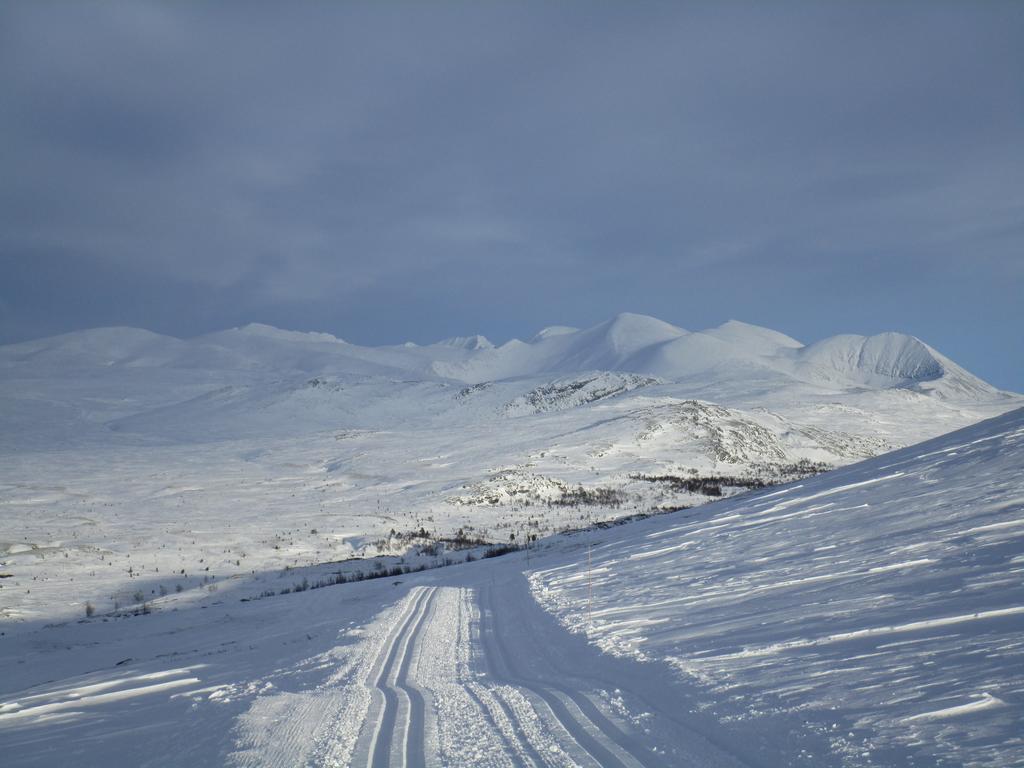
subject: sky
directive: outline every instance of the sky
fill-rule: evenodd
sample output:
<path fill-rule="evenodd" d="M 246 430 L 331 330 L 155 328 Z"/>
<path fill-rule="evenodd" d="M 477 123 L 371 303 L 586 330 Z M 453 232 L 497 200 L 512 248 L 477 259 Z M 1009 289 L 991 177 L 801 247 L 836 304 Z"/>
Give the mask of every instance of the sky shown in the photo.
<path fill-rule="evenodd" d="M 556 324 L 586 327 L 624 311 L 648 314 L 693 330 L 735 319 L 771 327 L 808 343 L 838 333 L 910 332 L 997 386 L 1024 392 L 1024 3 L 458 2 L 8 2 L 0 4 L 0 344 L 96 326 L 125 325 L 186 337 L 256 321 L 290 329 L 325 331 L 361 344 L 399 343 L 481 333 L 498 342 Z"/>

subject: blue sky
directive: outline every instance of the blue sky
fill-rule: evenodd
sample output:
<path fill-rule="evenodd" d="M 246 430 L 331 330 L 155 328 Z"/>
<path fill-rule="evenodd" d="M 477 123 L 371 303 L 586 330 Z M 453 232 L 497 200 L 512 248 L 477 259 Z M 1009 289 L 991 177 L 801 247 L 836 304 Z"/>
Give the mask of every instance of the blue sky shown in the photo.
<path fill-rule="evenodd" d="M 254 321 L 302 330 L 324 330 L 363 344 L 424 341 L 479 332 L 499 341 L 554 324 L 589 325 L 622 311 L 644 312 L 694 330 L 734 318 L 775 328 L 807 342 L 840 332 L 897 330 L 915 334 L 995 385 L 1024 391 L 1024 3 L 515 3 L 6 3 L 0 11 L 0 344 L 99 325 L 132 325 L 183 337 Z"/>

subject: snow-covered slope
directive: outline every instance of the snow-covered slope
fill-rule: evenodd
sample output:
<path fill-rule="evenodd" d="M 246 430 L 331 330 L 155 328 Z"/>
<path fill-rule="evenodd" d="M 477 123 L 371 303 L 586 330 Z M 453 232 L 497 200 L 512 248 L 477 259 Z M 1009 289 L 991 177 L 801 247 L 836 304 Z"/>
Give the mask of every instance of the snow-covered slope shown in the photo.
<path fill-rule="evenodd" d="M 830 388 L 911 388 L 966 400 L 994 397 L 999 393 L 921 341 L 905 334 L 887 333 L 869 337 L 845 335 L 828 338 L 807 347 L 778 332 L 735 321 L 701 332 L 689 332 L 651 317 L 625 313 L 584 331 L 561 326 L 544 329 L 529 342 L 513 340 L 497 347 L 481 335 L 452 338 L 423 347 L 411 344 L 376 348 L 349 344 L 329 334 L 292 332 L 257 323 L 184 341 L 128 328 L 96 329 L 0 348 L 0 366 L 22 374 L 58 368 L 137 367 L 178 367 L 219 369 L 257 369 L 287 373 L 322 373 L 458 380 L 467 384 L 557 373 L 620 371 L 676 380 L 701 375 L 709 382 L 743 380 L 767 371 L 789 384 L 809 383 Z"/>
<path fill-rule="evenodd" d="M 472 351 L 484 349 L 493 349 L 494 345 L 485 337 L 481 335 L 474 335 L 466 337 L 453 337 L 438 342 L 438 345 L 449 346 Z"/>
<path fill-rule="evenodd" d="M 0 366 L 11 369 L 62 367 L 142 366 L 153 367 L 165 365 L 177 359 L 188 347 L 188 343 L 172 337 L 164 336 L 140 329 L 121 327 L 91 329 L 12 345 L 0 346 Z"/>
<path fill-rule="evenodd" d="M 318 580 L 373 567 L 358 561 L 223 577 L 221 558 L 232 542 L 217 531 L 203 531 L 217 575 L 177 590 L 156 590 L 179 577 L 168 570 L 140 573 L 131 586 L 146 597 L 149 613 L 129 617 L 98 614 L 78 621 L 7 624 L 0 648 L 0 748 L 5 766 L 216 765 L 236 766 L 395 765 L 661 766 L 867 768 L 871 766 L 1010 766 L 1024 763 L 1019 727 L 1024 706 L 1024 409 L 937 439 L 790 485 L 635 522 L 542 539 L 529 550 L 472 563 L 318 588 Z M 65 566 L 64 599 L 73 593 L 82 569 Z M 252 498 L 274 504 L 269 485 Z M 159 540 L 174 552 L 184 537 Z M 295 536 L 273 539 L 281 547 L 295 546 Z M 37 560 L 51 553 L 38 548 L 25 554 Z"/>
<path fill-rule="evenodd" d="M 866 387 L 902 387 L 939 394 L 944 397 L 957 398 L 987 397 L 995 394 L 994 388 L 969 373 L 916 338 L 902 334 L 886 333 L 870 337 L 843 335 L 830 338 L 798 351 L 794 358 L 796 374 L 809 380 L 830 383 L 859 384 Z"/>
<path fill-rule="evenodd" d="M 256 324 L 186 340 L 118 327 L 0 347 L 0 754 L 5 765 L 143 763 L 155 754 L 181 764 L 275 765 L 365 762 L 392 750 L 447 764 L 867 765 L 947 753 L 955 764 L 999 764 L 1021 756 L 1006 723 L 1019 715 L 1019 646 L 1004 630 L 1019 619 L 1020 411 L 974 428 L 973 433 L 817 477 L 813 473 L 913 444 L 1021 406 L 1021 396 L 998 392 L 919 340 L 896 334 L 828 339 L 808 347 L 775 331 L 735 322 L 697 333 L 629 313 L 587 329 L 547 327 L 528 342 L 468 336 L 428 345 L 359 346 L 327 334 L 291 332 Z M 540 561 L 491 563 L 290 596 L 294 584 L 372 567 L 352 557 L 441 563 L 451 554 L 415 555 L 432 538 L 522 542 L 535 536 L 550 543 Z M 581 544 L 596 536 L 593 640 L 610 651 L 666 660 L 690 681 L 604 654 L 567 634 L 533 603 L 522 570 L 536 570 L 532 588 L 572 627 L 579 623 Z M 681 508 L 675 515 L 562 540 L 559 531 Z M 805 477 L 804 484 L 697 507 L 753 488 Z M 153 725 L 183 718 L 191 722 L 188 745 Z M 151 617 L 113 618 L 141 602 L 158 610 Z"/>
<path fill-rule="evenodd" d="M 608 372 L 598 372 L 591 375 L 578 375 L 554 380 L 515 398 L 506 406 L 506 412 L 512 415 L 519 415 L 571 409 L 630 392 L 640 388 L 662 383 L 657 379 L 637 375 Z"/>
<path fill-rule="evenodd" d="M 566 624 L 610 652 L 642 659 L 664 659 L 741 710 L 732 716 L 753 722 L 768 713 L 796 712 L 857 764 L 912 764 L 888 750 L 904 747 L 917 756 L 913 764 L 1004 766 L 1024 764 L 1020 725 L 1024 709 L 1024 410 L 1018 410 L 952 434 L 798 483 L 592 536 L 592 577 L 581 571 L 579 562 L 540 567 L 531 579 L 536 596 Z"/>
<path fill-rule="evenodd" d="M 448 536 L 467 526 L 494 540 L 503 539 L 526 522 L 541 535 L 592 520 L 698 504 L 763 483 L 776 483 L 911 444 L 1009 410 L 1024 400 L 989 387 L 923 343 L 905 336 L 840 337 L 807 347 L 777 332 L 736 322 L 694 333 L 646 316 L 624 314 L 588 329 L 549 327 L 528 342 L 513 340 L 496 347 L 474 335 L 429 345 L 359 346 L 327 334 L 291 332 L 255 324 L 184 341 L 132 329 L 99 329 L 0 348 L 0 504 L 5 528 L 0 542 L 19 542 L 26 548 L 5 557 L 20 586 L 0 592 L 0 614 L 16 620 L 78 611 L 85 599 L 111 605 L 129 570 L 194 571 L 216 562 L 222 575 L 373 553 L 389 531 L 427 530 Z M 77 570 L 74 600 L 62 597 L 66 569 Z M 215 555 L 205 543 L 207 534 L 231 544 Z M 170 541 L 173 551 L 152 544 Z"/>

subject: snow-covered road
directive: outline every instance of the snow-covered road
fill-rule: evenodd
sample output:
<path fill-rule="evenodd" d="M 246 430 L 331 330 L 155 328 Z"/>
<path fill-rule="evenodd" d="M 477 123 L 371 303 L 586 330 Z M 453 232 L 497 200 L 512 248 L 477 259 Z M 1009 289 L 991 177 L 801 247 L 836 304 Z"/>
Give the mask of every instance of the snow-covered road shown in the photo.
<path fill-rule="evenodd" d="M 562 628 L 536 604 L 520 571 L 494 567 L 458 579 L 414 586 L 380 618 L 349 657 L 362 660 L 349 668 L 344 684 L 332 688 L 320 706 L 337 711 L 335 717 L 322 719 L 316 731 L 295 727 L 294 718 L 306 716 L 305 701 L 290 694 L 257 698 L 253 710 L 241 716 L 243 740 L 230 760 L 240 766 L 293 766 L 302 754 L 316 764 L 383 766 L 614 766 L 624 768 L 667 765 L 738 766 L 747 764 L 688 725 L 679 707 L 687 701 L 687 692 L 633 663 L 605 656 Z M 354 740 L 352 722 L 361 722 Z M 287 700 L 296 706 L 280 708 Z"/>
<path fill-rule="evenodd" d="M 612 657 L 565 628 L 537 602 L 530 589 L 524 552 L 461 566 L 242 603 L 215 597 L 204 603 L 142 617 L 51 625 L 0 638 L 0 663 L 10 674 L 0 681 L 0 752 L 5 766 L 229 765 L 242 768 L 298 766 L 693 766 L 795 765 L 807 763 L 758 760 L 760 737 L 720 722 L 704 692 L 662 662 Z M 561 559 L 567 553 L 548 551 L 534 560 Z M 569 557 L 578 557 L 578 542 L 567 542 Z M 801 752 L 788 743 L 780 750 L 787 755 Z M 778 744 L 766 750 L 778 758 Z"/>

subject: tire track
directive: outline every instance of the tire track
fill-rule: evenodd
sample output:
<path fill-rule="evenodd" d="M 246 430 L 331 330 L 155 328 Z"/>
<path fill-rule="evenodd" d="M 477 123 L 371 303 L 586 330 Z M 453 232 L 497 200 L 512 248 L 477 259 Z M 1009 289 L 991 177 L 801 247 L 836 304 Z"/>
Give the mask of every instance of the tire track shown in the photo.
<path fill-rule="evenodd" d="M 509 760 L 521 765 L 530 765 L 534 768 L 542 768 L 543 765 L 532 746 L 522 735 L 521 731 L 516 728 L 516 720 L 509 715 L 505 704 L 498 695 L 485 690 L 481 693 L 474 690 L 471 683 L 465 689 L 469 697 L 479 709 L 492 729 L 498 736 Z M 508 732 L 516 734 L 519 738 L 515 743 Z M 501 713 L 500 719 L 496 711 Z"/>

